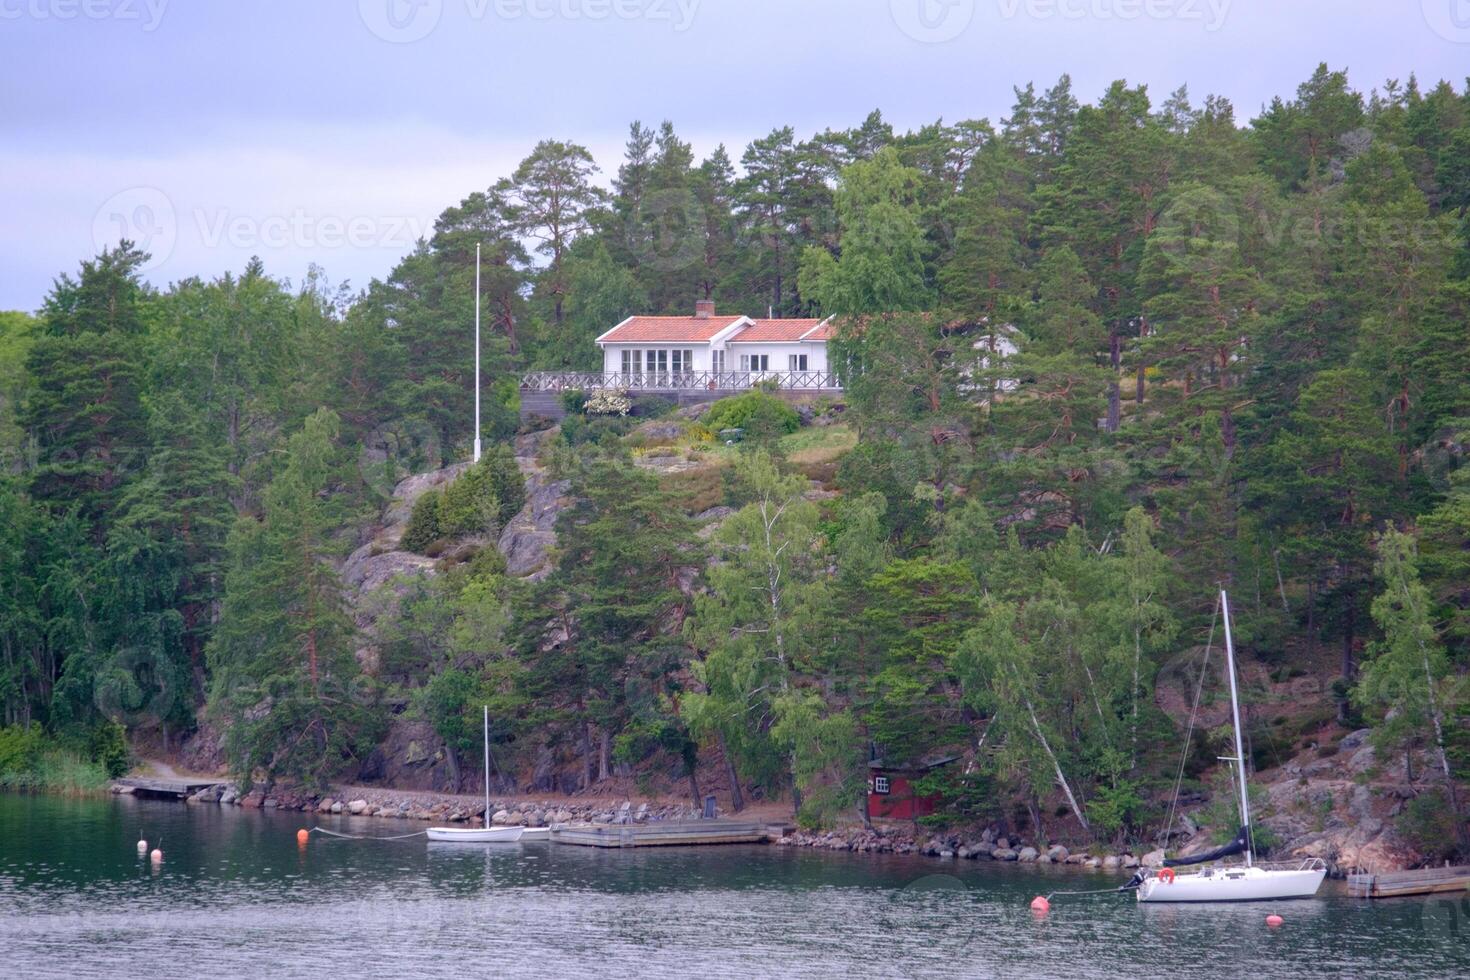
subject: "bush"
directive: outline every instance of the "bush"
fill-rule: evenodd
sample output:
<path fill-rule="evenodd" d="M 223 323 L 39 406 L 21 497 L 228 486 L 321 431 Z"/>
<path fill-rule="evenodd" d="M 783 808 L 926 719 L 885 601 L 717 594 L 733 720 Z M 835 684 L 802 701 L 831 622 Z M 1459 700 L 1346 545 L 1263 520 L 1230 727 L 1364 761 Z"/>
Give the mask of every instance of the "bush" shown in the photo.
<path fill-rule="evenodd" d="M 1452 858 L 1456 851 L 1456 830 L 1452 813 L 1443 792 L 1436 789 L 1421 794 L 1408 802 L 1395 821 L 1396 830 L 1427 862 L 1436 863 Z"/>
<path fill-rule="evenodd" d="M 117 778 L 126 774 L 132 765 L 131 752 L 127 743 L 125 729 L 121 725 L 114 722 L 107 722 L 94 729 L 90 739 L 90 749 L 92 761 L 102 768 L 109 778 Z"/>
<path fill-rule="evenodd" d="M 631 412 L 632 402 L 626 391 L 615 389 L 598 389 L 591 394 L 585 404 L 585 414 L 590 415 L 613 416 L 626 416 Z"/>
<path fill-rule="evenodd" d="M 42 790 L 65 793 L 93 793 L 105 790 L 110 775 L 103 767 L 47 738 L 38 726 L 0 728 L 0 789 L 19 790 Z"/>
<path fill-rule="evenodd" d="M 715 432 L 728 429 L 742 429 L 748 439 L 774 438 L 800 429 L 800 419 L 795 409 L 779 398 L 758 390 L 753 390 L 743 394 L 720 400 L 713 405 L 703 419 L 703 425 Z"/>
<path fill-rule="evenodd" d="M 578 415 L 583 414 L 587 400 L 587 396 L 585 392 L 579 389 L 563 391 L 560 396 L 561 404 L 568 415 Z"/>
<path fill-rule="evenodd" d="M 423 494 L 415 503 L 409 523 L 399 546 L 406 551 L 421 553 L 433 542 L 441 537 L 439 518 L 441 494 L 437 491 L 430 491 Z"/>
<path fill-rule="evenodd" d="M 527 500 L 524 476 L 516 460 L 514 452 L 510 446 L 502 444 L 493 448 L 481 463 L 487 471 L 490 488 L 499 504 L 498 523 L 501 529 L 522 510 Z"/>
<path fill-rule="evenodd" d="M 438 514 L 438 522 L 441 535 L 448 538 L 457 538 L 481 533 L 494 527 L 499 523 L 500 504 L 494 493 L 487 465 L 483 462 L 470 468 L 442 491 Z"/>

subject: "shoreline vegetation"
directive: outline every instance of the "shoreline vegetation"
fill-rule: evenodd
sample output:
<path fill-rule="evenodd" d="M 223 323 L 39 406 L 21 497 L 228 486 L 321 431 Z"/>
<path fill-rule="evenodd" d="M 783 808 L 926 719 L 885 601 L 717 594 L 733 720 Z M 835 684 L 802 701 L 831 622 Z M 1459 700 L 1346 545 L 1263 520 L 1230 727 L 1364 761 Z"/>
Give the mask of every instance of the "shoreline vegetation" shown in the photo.
<path fill-rule="evenodd" d="M 110 772 L 107 765 L 93 757 L 91 750 L 76 747 L 46 735 L 37 727 L 22 728 L 18 727 L 0 728 L 0 792 L 42 792 L 68 796 L 101 796 L 106 794 L 114 774 Z"/>

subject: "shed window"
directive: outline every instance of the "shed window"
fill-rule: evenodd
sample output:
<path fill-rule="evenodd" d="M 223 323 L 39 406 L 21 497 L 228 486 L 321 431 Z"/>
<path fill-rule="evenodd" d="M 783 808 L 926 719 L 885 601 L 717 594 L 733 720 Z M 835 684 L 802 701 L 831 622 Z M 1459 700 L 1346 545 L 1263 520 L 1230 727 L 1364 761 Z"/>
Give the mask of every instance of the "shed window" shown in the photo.
<path fill-rule="evenodd" d="M 874 790 L 875 794 L 880 794 L 887 795 L 890 791 L 890 786 L 889 777 L 885 776 L 875 776 L 874 781 Z"/>

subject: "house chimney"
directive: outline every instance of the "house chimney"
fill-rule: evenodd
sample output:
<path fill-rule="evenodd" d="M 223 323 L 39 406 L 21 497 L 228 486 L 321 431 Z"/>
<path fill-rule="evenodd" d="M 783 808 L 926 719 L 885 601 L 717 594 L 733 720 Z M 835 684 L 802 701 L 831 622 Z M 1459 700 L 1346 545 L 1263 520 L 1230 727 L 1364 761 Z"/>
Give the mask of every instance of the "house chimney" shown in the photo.
<path fill-rule="evenodd" d="M 713 300 L 705 299 L 696 301 L 695 319 L 708 319 L 713 317 L 715 312 L 715 305 Z"/>

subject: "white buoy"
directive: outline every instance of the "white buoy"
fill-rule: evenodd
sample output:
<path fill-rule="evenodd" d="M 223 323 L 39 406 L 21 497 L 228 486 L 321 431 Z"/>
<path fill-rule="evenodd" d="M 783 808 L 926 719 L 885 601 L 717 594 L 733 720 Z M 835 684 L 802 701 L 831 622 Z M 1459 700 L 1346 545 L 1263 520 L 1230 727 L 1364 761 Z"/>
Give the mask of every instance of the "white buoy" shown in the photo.
<path fill-rule="evenodd" d="M 148 845 L 146 839 L 140 839 L 137 843 L 137 850 L 140 855 L 145 855 L 148 851 Z"/>

